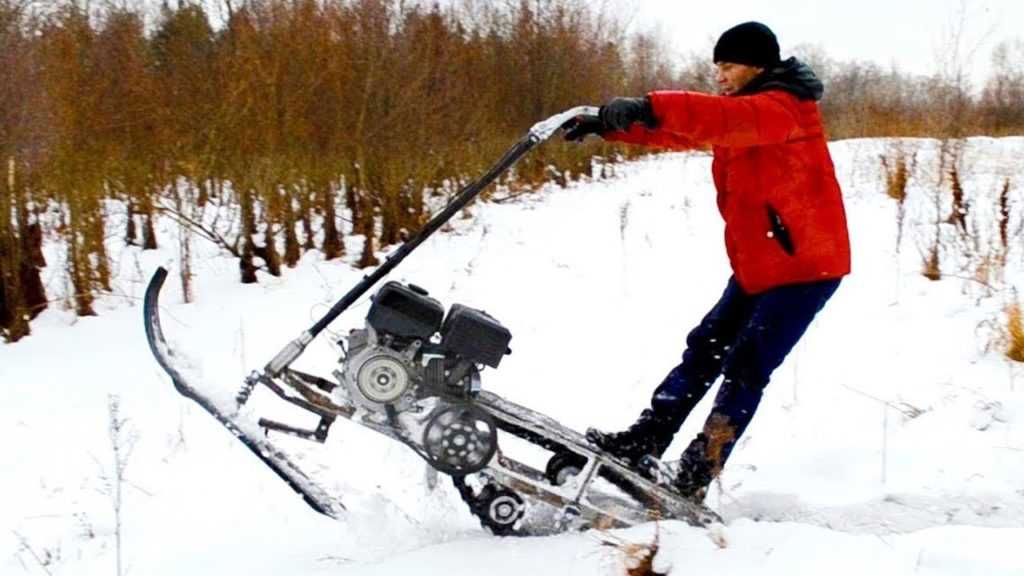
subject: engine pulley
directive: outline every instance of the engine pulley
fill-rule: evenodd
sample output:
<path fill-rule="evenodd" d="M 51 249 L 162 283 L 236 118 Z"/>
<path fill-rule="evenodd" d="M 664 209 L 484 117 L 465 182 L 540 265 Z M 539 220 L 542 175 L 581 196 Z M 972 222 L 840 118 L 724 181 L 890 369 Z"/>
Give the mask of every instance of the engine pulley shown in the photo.
<path fill-rule="evenodd" d="M 478 472 L 487 465 L 497 450 L 497 429 L 493 417 L 470 403 L 458 403 L 456 404 L 443 404 L 436 408 L 423 432 L 423 445 L 431 465 L 440 471 L 452 475 L 463 475 Z"/>
<path fill-rule="evenodd" d="M 396 402 L 407 391 L 409 384 L 408 373 L 404 365 L 397 359 L 388 355 L 380 355 L 368 359 L 360 368 L 356 377 L 356 384 L 361 394 L 370 401 L 383 404 Z"/>
<path fill-rule="evenodd" d="M 414 400 L 413 390 L 416 385 L 415 366 L 411 365 L 402 353 L 385 347 L 370 345 L 353 354 L 346 364 L 343 375 L 343 382 L 349 397 L 361 406 L 375 412 L 384 413 L 386 406 L 393 406 L 398 413 L 407 410 Z"/>

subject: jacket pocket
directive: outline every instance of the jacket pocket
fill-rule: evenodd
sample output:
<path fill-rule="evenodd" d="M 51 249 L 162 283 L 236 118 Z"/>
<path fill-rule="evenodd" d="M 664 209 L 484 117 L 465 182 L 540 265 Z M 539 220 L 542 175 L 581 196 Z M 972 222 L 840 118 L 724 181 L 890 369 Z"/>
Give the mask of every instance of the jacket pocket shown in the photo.
<path fill-rule="evenodd" d="M 785 253 L 791 256 L 795 255 L 795 247 L 788 229 L 783 221 L 781 217 L 771 204 L 766 204 L 770 227 L 769 237 L 773 238 L 778 242 Z"/>

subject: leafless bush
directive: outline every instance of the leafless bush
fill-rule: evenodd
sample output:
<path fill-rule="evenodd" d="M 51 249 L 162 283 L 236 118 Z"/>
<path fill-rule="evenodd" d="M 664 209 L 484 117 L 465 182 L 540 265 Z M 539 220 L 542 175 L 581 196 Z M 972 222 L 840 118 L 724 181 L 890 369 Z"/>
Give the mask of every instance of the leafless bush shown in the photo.
<path fill-rule="evenodd" d="M 128 464 L 138 438 L 128 419 L 122 416 L 119 397 L 111 394 L 108 398 L 108 434 L 113 462 L 113 471 L 103 470 L 100 475 L 100 492 L 109 497 L 114 515 L 114 528 L 116 563 L 116 576 L 123 576 L 125 573 L 123 561 L 123 545 L 124 529 L 123 518 L 125 489 L 131 485 L 126 475 Z"/>

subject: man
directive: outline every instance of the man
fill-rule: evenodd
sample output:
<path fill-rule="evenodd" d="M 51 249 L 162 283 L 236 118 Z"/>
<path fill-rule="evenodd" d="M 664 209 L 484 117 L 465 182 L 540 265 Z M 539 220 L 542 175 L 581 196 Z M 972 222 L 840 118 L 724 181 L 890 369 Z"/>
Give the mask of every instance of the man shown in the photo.
<path fill-rule="evenodd" d="M 689 335 L 682 360 L 655 390 L 650 405 L 627 430 L 613 434 L 590 429 L 586 435 L 593 444 L 641 469 L 643 456 L 661 457 L 687 416 L 720 375 L 724 378 L 702 431 L 683 452 L 674 486 L 687 498 L 702 500 L 709 484 L 720 473 L 738 439 L 750 423 L 772 372 L 779 366 L 850 269 L 850 253 L 844 206 L 828 149 L 817 104 L 824 87 L 809 68 L 794 58 L 781 61 L 776 37 L 766 25 L 750 21 L 724 32 L 713 50 L 721 96 L 675 91 L 655 91 L 642 98 L 615 98 L 601 108 L 599 116 L 577 118 L 566 124 L 566 140 L 580 140 L 588 134 L 600 134 L 605 140 L 678 149 L 712 146 L 714 158 L 712 168 L 719 210 L 725 221 L 725 242 L 733 273 L 720 300 Z"/>

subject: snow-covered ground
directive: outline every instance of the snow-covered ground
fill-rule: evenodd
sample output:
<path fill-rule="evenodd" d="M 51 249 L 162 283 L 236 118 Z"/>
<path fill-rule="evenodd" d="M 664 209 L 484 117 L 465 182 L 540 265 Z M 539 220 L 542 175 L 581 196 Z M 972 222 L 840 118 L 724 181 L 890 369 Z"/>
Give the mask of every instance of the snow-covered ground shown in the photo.
<path fill-rule="evenodd" d="M 1020 370 L 991 345 L 1013 282 L 1022 279 L 1021 180 L 1013 181 L 1012 248 L 1003 283 L 990 278 L 993 292 L 977 281 L 974 262 L 945 249 L 943 269 L 959 277 L 932 283 L 920 275 L 921 254 L 935 234 L 933 190 L 939 177 L 935 142 L 858 140 L 831 146 L 846 199 L 854 252 L 854 274 L 848 278 L 771 383 L 761 409 L 708 500 L 727 522 L 708 531 L 669 521 L 606 534 L 593 532 L 544 538 L 502 539 L 483 533 L 446 482 L 430 490 L 423 461 L 407 449 L 354 425 L 339 421 L 325 447 L 310 446 L 307 463 L 327 489 L 342 495 L 349 512 L 340 523 L 317 515 L 201 409 L 176 394 L 146 348 L 138 299 L 156 265 L 176 265 L 176 249 L 145 253 L 110 243 L 117 270 L 116 293 L 99 302 L 100 317 L 77 319 L 69 312 L 51 308 L 34 322 L 32 337 L 0 348 L 0 433 L 6 464 L 0 485 L 0 574 L 115 574 L 114 514 L 109 486 L 115 469 L 108 430 L 110 399 L 117 399 L 130 443 L 122 514 L 123 560 L 126 574 L 623 574 L 624 555 L 604 541 L 660 544 L 654 568 L 676 574 L 1024 574 L 1024 385 Z M 718 297 L 729 275 L 706 154 L 671 154 L 627 164 L 617 178 L 550 189 L 516 203 L 475 206 L 472 219 L 456 219 L 454 229 L 431 239 L 391 276 L 421 285 L 446 304 L 458 302 L 485 309 L 513 331 L 512 355 L 484 375 L 484 387 L 575 427 L 625 427 L 646 404 L 651 389 L 679 359 L 686 334 Z M 180 290 L 170 279 L 164 293 L 164 331 L 198 363 L 204 377 L 230 391 L 328 308 L 364 273 L 312 253 L 282 278 L 261 277 L 260 285 L 238 285 L 237 261 L 196 245 L 196 304 L 181 304 Z M 974 139 L 965 153 L 961 176 L 983 247 L 995 241 L 995 201 L 1005 177 L 1017 178 L 1024 139 Z M 897 146 L 918 151 L 899 253 L 895 202 L 885 195 L 879 157 Z M 327 376 L 339 354 L 328 336 L 314 343 L 295 367 Z M 711 394 L 668 452 L 675 457 L 701 425 Z M 331 327 L 338 334 L 363 323 L 365 299 Z M 51 296 L 65 290 L 55 266 L 49 267 Z M 957 243 L 951 225 L 942 225 L 945 245 Z M 165 222 L 164 245 L 174 247 L 174 228 Z M 949 212 L 948 182 L 940 209 Z"/>

